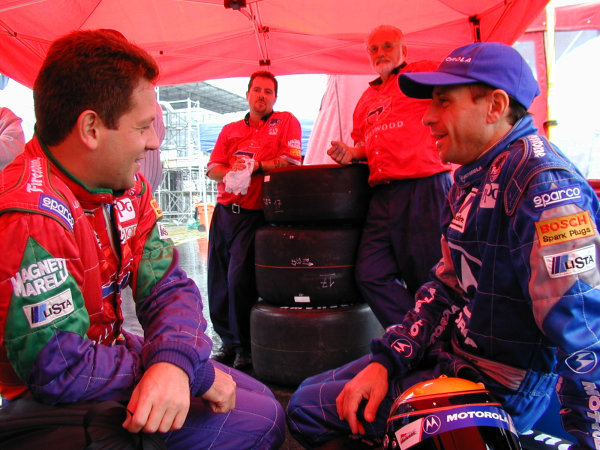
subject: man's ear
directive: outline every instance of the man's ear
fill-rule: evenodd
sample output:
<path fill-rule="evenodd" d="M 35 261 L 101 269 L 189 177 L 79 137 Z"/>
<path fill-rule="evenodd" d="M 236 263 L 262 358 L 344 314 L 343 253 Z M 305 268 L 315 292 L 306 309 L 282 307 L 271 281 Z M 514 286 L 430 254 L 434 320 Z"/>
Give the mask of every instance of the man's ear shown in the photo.
<path fill-rule="evenodd" d="M 504 90 L 500 89 L 494 89 L 490 94 L 490 103 L 488 113 L 488 119 L 489 123 L 494 123 L 498 121 L 503 117 L 509 113 L 510 99 L 508 95 Z"/>
<path fill-rule="evenodd" d="M 99 135 L 101 130 L 100 129 L 103 124 L 100 118 L 96 112 L 92 110 L 84 110 L 79 116 L 76 123 L 76 130 L 77 134 L 84 145 L 91 149 L 96 149 L 98 146 Z"/>

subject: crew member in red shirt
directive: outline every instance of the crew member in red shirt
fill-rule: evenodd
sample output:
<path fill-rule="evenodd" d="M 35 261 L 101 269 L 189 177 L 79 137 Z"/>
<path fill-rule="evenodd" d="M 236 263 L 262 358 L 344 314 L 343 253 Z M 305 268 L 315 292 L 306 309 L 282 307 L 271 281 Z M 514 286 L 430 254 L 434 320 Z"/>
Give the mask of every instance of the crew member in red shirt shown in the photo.
<path fill-rule="evenodd" d="M 272 111 L 277 97 L 277 80 L 270 72 L 261 71 L 252 73 L 246 95 L 250 110 L 243 120 L 227 124 L 220 133 L 207 168 L 207 175 L 218 182 L 217 204 L 213 214 L 209 235 L 208 266 L 208 291 L 210 315 L 214 329 L 221 337 L 222 347 L 212 358 L 241 370 L 250 368 L 252 363 L 250 352 L 250 312 L 258 297 L 255 278 L 254 255 L 254 239 L 256 230 L 265 224 L 262 206 L 262 189 L 264 173 L 275 168 L 301 164 L 301 127 L 299 122 L 291 113 Z"/>
<path fill-rule="evenodd" d="M 398 76 L 403 73 L 418 71 L 432 71 L 436 69 L 434 62 L 424 61 L 408 64 L 406 60 L 407 50 L 402 31 L 394 26 L 382 25 L 372 30 L 367 40 L 367 49 L 373 70 L 381 76 L 372 81 L 357 103 L 353 117 L 353 148 L 340 141 L 332 141 L 328 154 L 339 163 L 346 164 L 367 159 L 370 171 L 369 182 L 373 189 L 367 220 L 364 227 L 356 264 L 356 277 L 361 292 L 384 327 L 401 322 L 405 313 L 414 306 L 414 293 L 428 278 L 429 269 L 440 259 L 440 210 L 452 182 L 449 172 L 450 166 L 441 161 L 429 131 L 421 122 L 430 101 L 410 98 L 402 93 L 398 85 Z"/>

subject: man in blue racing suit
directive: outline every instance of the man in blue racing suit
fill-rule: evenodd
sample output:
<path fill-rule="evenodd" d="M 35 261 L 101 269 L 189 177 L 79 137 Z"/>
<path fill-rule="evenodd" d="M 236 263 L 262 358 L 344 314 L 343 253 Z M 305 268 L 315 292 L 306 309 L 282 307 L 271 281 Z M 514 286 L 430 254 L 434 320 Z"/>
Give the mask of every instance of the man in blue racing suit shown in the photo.
<path fill-rule="evenodd" d="M 484 383 L 512 417 L 519 432 L 529 430 L 545 411 L 555 386 L 562 406 L 561 417 L 564 428 L 578 441 L 578 448 L 600 448 L 600 395 L 598 391 L 600 343 L 600 276 L 597 263 L 599 206 L 598 197 L 578 171 L 551 143 L 537 133 L 527 109 L 540 90 L 526 62 L 513 48 L 499 43 L 475 43 L 454 50 L 433 73 L 406 73 L 399 78 L 400 89 L 409 96 L 433 99 L 422 121 L 430 128 L 442 160 L 459 164 L 442 219 L 442 258 L 432 271 L 431 281 L 422 286 L 416 294 L 416 304 L 400 324 L 390 326 L 382 338 L 372 341 L 371 354 L 349 364 L 304 380 L 288 404 L 288 425 L 293 436 L 306 446 L 330 445 L 353 433 L 375 438 L 383 436 L 391 404 L 400 393 L 416 383 L 445 374 Z"/>

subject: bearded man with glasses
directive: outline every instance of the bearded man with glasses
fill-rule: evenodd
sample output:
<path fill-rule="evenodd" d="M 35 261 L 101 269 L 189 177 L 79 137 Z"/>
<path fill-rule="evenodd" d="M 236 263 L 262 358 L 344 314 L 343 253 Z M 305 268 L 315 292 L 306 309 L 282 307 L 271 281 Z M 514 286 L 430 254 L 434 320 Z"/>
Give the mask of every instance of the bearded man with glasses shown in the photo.
<path fill-rule="evenodd" d="M 405 313 L 413 307 L 415 291 L 428 279 L 429 270 L 440 259 L 440 210 L 451 184 L 450 166 L 441 161 L 432 136 L 421 120 L 431 100 L 412 99 L 402 93 L 398 85 L 398 76 L 403 73 L 419 71 L 434 71 L 438 65 L 429 61 L 406 63 L 407 49 L 402 30 L 388 25 L 381 25 L 372 30 L 367 39 L 367 49 L 373 70 L 380 76 L 370 83 L 358 102 L 353 115 L 352 147 L 340 141 L 332 141 L 328 153 L 337 163 L 346 164 L 366 160 L 370 170 L 369 183 L 373 188 L 367 220 L 364 227 L 356 264 L 356 276 L 361 293 L 384 328 L 392 324 L 401 323 Z"/>

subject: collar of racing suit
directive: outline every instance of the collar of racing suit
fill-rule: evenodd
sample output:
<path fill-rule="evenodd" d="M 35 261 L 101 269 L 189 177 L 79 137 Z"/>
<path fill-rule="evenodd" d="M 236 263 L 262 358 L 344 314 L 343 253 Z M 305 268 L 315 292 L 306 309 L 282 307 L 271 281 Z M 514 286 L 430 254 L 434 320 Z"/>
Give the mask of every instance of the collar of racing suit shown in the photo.
<path fill-rule="evenodd" d="M 489 166 L 496 157 L 502 152 L 506 150 L 509 144 L 523 137 L 538 132 L 533 122 L 533 119 L 529 114 L 517 122 L 508 133 L 489 150 L 482 155 L 481 157 L 470 163 L 460 167 L 455 171 L 454 178 L 455 183 L 462 189 L 479 182 L 481 178 L 486 172 L 485 168 Z"/>
<path fill-rule="evenodd" d="M 111 204 L 116 199 L 126 194 L 131 195 L 139 195 L 143 193 L 146 188 L 144 183 L 142 183 L 138 175 L 136 175 L 136 183 L 130 190 L 122 191 L 114 191 L 110 189 L 88 189 L 83 182 L 79 180 L 65 168 L 52 154 L 45 144 L 41 141 L 37 135 L 35 135 L 25 146 L 25 156 L 33 157 L 37 157 L 41 156 L 46 158 L 51 162 L 52 172 L 64 182 L 74 194 L 79 202 L 86 208 L 86 205 Z"/>

